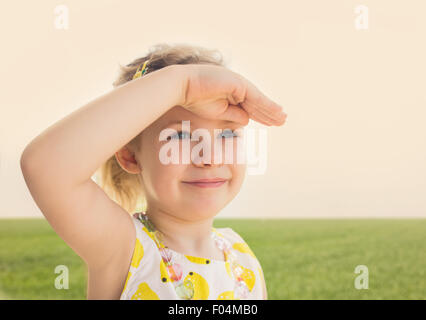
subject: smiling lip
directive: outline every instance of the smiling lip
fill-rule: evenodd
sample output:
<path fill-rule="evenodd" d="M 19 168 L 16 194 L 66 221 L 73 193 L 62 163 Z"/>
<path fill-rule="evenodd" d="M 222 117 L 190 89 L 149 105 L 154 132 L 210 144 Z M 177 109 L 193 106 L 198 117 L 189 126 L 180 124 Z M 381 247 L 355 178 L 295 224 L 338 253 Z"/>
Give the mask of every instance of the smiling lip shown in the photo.
<path fill-rule="evenodd" d="M 215 178 L 213 179 L 201 179 L 189 181 L 181 181 L 184 183 L 199 187 L 204 188 L 213 188 L 218 187 L 222 185 L 228 180 L 220 178 Z"/>

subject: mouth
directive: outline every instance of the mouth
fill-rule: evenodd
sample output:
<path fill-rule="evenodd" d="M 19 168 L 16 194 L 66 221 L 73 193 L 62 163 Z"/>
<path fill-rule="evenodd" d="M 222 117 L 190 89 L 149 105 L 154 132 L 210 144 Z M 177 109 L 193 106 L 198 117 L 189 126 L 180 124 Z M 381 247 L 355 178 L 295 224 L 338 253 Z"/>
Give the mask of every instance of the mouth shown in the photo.
<path fill-rule="evenodd" d="M 189 181 L 182 181 L 182 183 L 183 183 L 197 187 L 202 188 L 216 188 L 221 186 L 229 180 L 220 178 L 215 178 L 213 179 L 201 179 Z"/>

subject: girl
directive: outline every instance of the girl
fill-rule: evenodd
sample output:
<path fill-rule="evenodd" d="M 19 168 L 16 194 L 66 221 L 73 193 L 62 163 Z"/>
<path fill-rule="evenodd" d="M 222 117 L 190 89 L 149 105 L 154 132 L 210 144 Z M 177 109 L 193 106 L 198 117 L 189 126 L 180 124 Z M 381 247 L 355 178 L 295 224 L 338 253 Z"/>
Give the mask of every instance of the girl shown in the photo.
<path fill-rule="evenodd" d="M 21 156 L 21 168 L 27 185 L 36 203 L 57 234 L 84 260 L 88 269 L 88 299 L 266 299 L 267 295 L 261 265 L 243 239 L 230 228 L 216 229 L 212 227 L 214 216 L 235 197 L 241 187 L 245 171 L 244 164 L 197 161 L 165 165 L 160 159 L 161 147 L 172 140 L 182 144 L 191 133 L 180 131 L 180 122 L 190 120 L 191 129 L 203 128 L 211 132 L 215 129 L 238 129 L 248 124 L 249 118 L 269 126 L 284 124 L 286 116 L 281 107 L 269 99 L 244 77 L 224 67 L 222 59 L 215 56 L 216 51 L 189 45 L 155 45 L 147 56 L 137 59 L 122 69 L 112 91 L 90 102 L 48 128 L 28 144 Z M 164 128 L 175 129 L 176 134 L 163 141 L 159 138 Z M 145 209 L 135 213 L 142 191 L 146 204 Z M 91 179 L 97 168 L 101 176 L 101 187 Z M 240 139 L 236 135 L 222 135 L 213 139 Z"/>

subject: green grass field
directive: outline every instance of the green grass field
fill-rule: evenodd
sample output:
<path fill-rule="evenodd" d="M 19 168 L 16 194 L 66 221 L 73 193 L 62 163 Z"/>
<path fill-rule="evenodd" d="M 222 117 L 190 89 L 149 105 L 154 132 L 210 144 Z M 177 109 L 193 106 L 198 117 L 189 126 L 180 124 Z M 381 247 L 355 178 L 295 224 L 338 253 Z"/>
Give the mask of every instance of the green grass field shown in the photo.
<path fill-rule="evenodd" d="M 426 219 L 421 219 L 363 219 L 345 220 L 318 219 L 304 220 L 283 219 L 271 220 L 249 219 L 240 220 L 216 219 L 214 227 L 231 227 L 245 239 L 260 261 L 265 275 L 269 299 L 426 299 Z M 45 219 L 0 219 L 0 299 L 86 299 L 87 270 L 82 261 L 53 230 Z M 66 265 L 69 270 L 69 290 L 56 290 L 54 284 L 57 275 L 54 271 L 57 265 Z M 368 289 L 356 289 L 354 285 L 355 278 L 359 275 L 354 272 L 357 265 L 367 265 L 369 274 Z"/>

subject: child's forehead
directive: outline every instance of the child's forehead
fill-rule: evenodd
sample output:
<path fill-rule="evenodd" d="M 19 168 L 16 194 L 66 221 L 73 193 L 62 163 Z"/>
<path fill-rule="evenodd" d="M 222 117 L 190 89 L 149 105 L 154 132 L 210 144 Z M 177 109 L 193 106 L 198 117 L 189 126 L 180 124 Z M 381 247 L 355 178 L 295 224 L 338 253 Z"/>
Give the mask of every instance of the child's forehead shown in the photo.
<path fill-rule="evenodd" d="M 189 121 L 189 125 L 194 128 L 237 128 L 242 126 L 241 124 L 231 121 L 216 119 L 211 119 L 203 118 L 179 106 L 173 108 L 164 114 L 159 118 L 159 124 L 161 128 L 165 128 L 173 126 L 179 126 L 183 125 L 183 121 Z"/>

